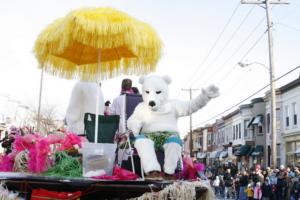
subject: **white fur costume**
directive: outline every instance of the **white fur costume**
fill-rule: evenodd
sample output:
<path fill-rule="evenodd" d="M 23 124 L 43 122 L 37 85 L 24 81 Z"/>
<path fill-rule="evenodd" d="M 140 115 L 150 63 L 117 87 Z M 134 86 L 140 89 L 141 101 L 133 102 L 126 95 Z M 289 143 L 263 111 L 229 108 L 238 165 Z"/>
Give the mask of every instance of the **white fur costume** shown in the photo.
<path fill-rule="evenodd" d="M 219 96 L 219 92 L 218 88 L 214 86 L 210 86 L 205 89 L 202 89 L 202 93 L 197 97 L 190 101 L 168 100 L 168 85 L 171 81 L 169 77 L 165 76 L 163 77 L 151 75 L 151 76 L 141 77 L 139 81 L 142 85 L 142 90 L 143 102 L 137 106 L 134 112 L 128 120 L 128 128 L 136 135 L 138 135 L 140 131 L 146 135 L 148 133 L 160 131 L 169 131 L 178 132 L 177 123 L 177 119 L 180 117 L 189 115 L 195 112 L 204 106 L 213 98 Z M 147 138 L 140 138 L 135 141 L 135 146 L 141 159 L 145 172 L 147 173 L 151 171 L 162 171 L 157 160 L 154 148 L 154 142 Z M 163 146 L 165 153 L 164 172 L 168 174 L 174 174 L 175 168 L 176 170 L 178 160 L 180 159 L 182 148 L 178 143 L 173 142 L 163 144 Z"/>
<path fill-rule="evenodd" d="M 97 89 L 97 85 L 96 83 L 88 82 L 77 82 L 73 88 L 69 104 L 66 115 L 66 119 L 68 127 L 66 128 L 70 131 L 74 132 L 78 134 L 84 134 L 84 114 L 87 113 L 91 113 L 95 114 L 96 112 L 96 103 Z M 100 93 L 98 101 L 99 101 L 99 115 L 103 115 L 104 111 L 104 100 L 102 91 L 100 85 Z"/>

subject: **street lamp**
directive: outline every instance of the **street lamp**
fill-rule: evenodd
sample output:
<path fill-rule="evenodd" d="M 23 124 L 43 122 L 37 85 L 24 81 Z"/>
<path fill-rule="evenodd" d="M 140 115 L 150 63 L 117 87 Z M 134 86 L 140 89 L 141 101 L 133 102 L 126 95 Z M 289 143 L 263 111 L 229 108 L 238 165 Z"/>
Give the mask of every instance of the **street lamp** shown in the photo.
<path fill-rule="evenodd" d="M 253 64 L 257 64 L 262 66 L 269 71 L 270 77 L 270 90 L 271 94 L 270 98 L 271 106 L 270 114 L 271 118 L 271 125 L 272 143 L 272 159 L 273 167 L 276 167 L 277 159 L 277 136 L 276 117 L 276 101 L 275 84 L 274 71 L 270 68 L 263 64 L 259 62 L 255 62 L 247 63 L 241 61 L 237 64 L 242 67 L 246 67 Z"/>
<path fill-rule="evenodd" d="M 243 68 L 244 68 L 251 65 L 255 64 L 259 65 L 263 67 L 267 70 L 269 71 L 270 69 L 264 64 L 259 62 L 255 62 L 247 63 L 246 61 L 244 62 L 240 61 L 239 63 L 238 61 L 238 65 Z"/>

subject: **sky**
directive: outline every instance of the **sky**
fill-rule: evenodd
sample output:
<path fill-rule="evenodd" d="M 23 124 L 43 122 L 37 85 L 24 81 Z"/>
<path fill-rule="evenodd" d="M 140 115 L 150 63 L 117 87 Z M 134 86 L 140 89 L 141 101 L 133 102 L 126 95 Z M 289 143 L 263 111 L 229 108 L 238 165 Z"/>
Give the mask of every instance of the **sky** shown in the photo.
<path fill-rule="evenodd" d="M 189 93 L 181 89 L 190 88 L 199 89 L 204 88 L 211 84 L 216 84 L 220 89 L 221 96 L 212 101 L 204 108 L 193 115 L 193 128 L 214 122 L 214 119 L 208 120 L 239 102 L 269 83 L 269 73 L 263 66 L 254 64 L 246 68 L 238 67 L 237 63 L 241 61 L 258 62 L 268 66 L 268 47 L 266 30 L 265 9 L 256 5 L 240 4 L 240 0 L 189 0 L 185 1 L 175 0 L 171 1 L 149 0 L 47 0 L 40 1 L 36 0 L 11 0 L 0 2 L 0 113 L 6 112 L 15 115 L 22 107 L 9 108 L 8 104 L 14 104 L 37 107 L 38 103 L 40 76 L 41 72 L 33 53 L 33 47 L 38 34 L 49 24 L 56 19 L 64 16 L 72 10 L 84 7 L 99 7 L 108 6 L 121 10 L 142 21 L 149 23 L 157 32 L 164 44 L 162 56 L 158 64 L 155 74 L 162 75 L 168 75 L 173 79 L 170 88 L 170 98 L 189 100 Z M 299 35 L 300 29 L 300 2 L 296 0 L 289 0 L 290 4 L 272 6 L 271 14 L 274 28 L 273 34 L 274 42 L 275 77 L 277 77 L 300 65 L 300 39 Z M 42 106 L 48 105 L 57 107 L 57 115 L 63 119 L 68 104 L 72 88 L 76 80 L 67 80 L 45 74 L 42 97 Z M 108 80 L 101 81 L 105 100 L 111 100 L 119 94 L 121 80 L 125 77 L 133 79 L 133 85 L 140 87 L 138 83 L 138 76 L 121 76 Z M 278 87 L 295 79 L 300 75 L 297 70 L 275 83 Z M 189 117 L 179 119 L 179 129 L 182 136 L 189 130 Z M 194 97 L 202 91 L 196 89 L 193 93 Z M 265 91 L 263 91 L 254 97 L 263 96 Z"/>

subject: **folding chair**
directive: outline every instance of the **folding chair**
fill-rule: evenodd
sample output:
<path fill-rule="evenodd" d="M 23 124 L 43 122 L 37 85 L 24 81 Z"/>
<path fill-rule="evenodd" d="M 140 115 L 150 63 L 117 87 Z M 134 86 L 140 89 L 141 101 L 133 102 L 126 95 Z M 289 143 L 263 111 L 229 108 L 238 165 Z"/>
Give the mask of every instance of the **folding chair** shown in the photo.
<path fill-rule="evenodd" d="M 97 143 L 114 143 L 114 138 L 119 126 L 119 122 L 120 118 L 119 115 L 111 115 L 107 116 L 99 115 L 98 118 L 99 122 L 98 135 L 98 139 Z M 86 136 L 89 142 L 94 142 L 95 140 L 95 114 L 87 113 L 85 113 L 84 120 L 84 133 Z"/>
<path fill-rule="evenodd" d="M 136 173 L 135 168 L 134 160 L 133 155 L 133 149 L 130 142 L 130 133 L 128 130 L 127 126 L 127 122 L 128 118 L 132 115 L 136 106 L 143 101 L 142 96 L 143 95 L 137 94 L 125 94 L 123 110 L 124 116 L 123 121 L 120 122 L 123 123 L 123 127 L 127 128 L 126 129 L 125 133 L 124 133 L 126 137 L 126 141 L 125 146 L 122 153 L 122 158 L 126 150 L 127 145 L 129 149 L 129 156 L 131 160 L 131 167 L 133 172 Z M 123 160 L 122 159 L 120 165 L 122 165 Z M 143 173 L 141 173 L 143 179 Z"/>
<path fill-rule="evenodd" d="M 131 115 L 132 115 L 136 106 L 143 101 L 142 96 L 143 95 L 137 94 L 126 94 L 125 99 L 125 115 L 126 123 L 128 119 Z M 127 127 L 127 123 L 126 124 L 126 129 Z"/>

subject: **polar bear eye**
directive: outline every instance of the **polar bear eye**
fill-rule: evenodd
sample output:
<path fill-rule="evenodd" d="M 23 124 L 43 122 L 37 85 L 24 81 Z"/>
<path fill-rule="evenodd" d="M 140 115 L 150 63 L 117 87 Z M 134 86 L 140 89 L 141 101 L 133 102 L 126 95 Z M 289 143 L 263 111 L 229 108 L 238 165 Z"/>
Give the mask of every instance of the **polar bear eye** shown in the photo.
<path fill-rule="evenodd" d="M 144 91 L 148 94 L 149 94 L 149 91 Z"/>
<path fill-rule="evenodd" d="M 156 91 L 156 94 L 160 94 L 162 92 L 160 91 Z"/>

